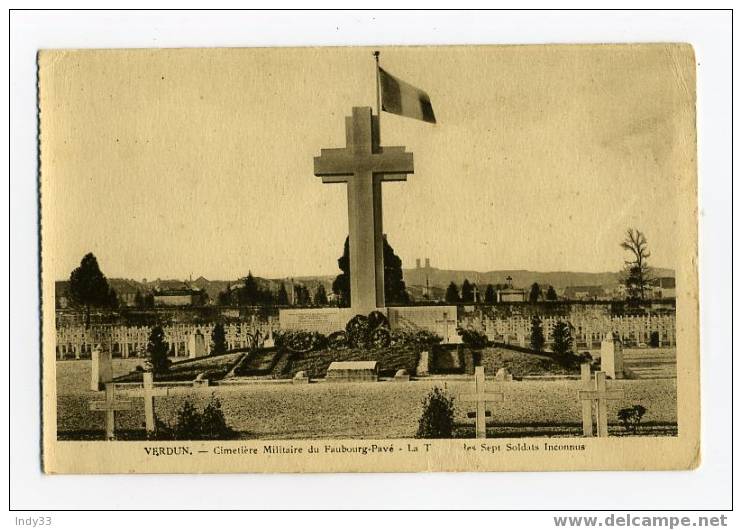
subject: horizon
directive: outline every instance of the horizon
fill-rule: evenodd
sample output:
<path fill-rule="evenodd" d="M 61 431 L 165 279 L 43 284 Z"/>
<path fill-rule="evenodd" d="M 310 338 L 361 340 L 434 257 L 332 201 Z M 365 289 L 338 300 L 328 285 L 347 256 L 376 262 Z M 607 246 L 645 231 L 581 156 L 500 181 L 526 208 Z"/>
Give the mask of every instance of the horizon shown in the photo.
<path fill-rule="evenodd" d="M 615 274 L 621 274 L 623 270 L 609 271 L 602 271 L 554 270 L 544 271 L 528 269 L 495 269 L 484 271 L 479 271 L 471 269 L 444 269 L 430 265 L 430 269 L 434 269 L 439 271 L 482 274 L 519 272 L 537 274 L 588 274 L 592 275 Z M 167 276 L 162 276 L 151 278 L 147 277 L 137 278 L 125 276 L 109 276 L 101 267 L 101 270 L 108 280 L 119 280 L 134 281 L 144 283 L 145 278 L 148 283 L 159 281 L 171 281 L 192 282 L 202 278 L 210 282 L 227 282 L 238 281 L 248 275 L 231 278 L 209 278 L 201 274 L 193 275 L 192 279 Z M 256 278 L 271 281 L 277 281 L 293 279 L 334 277 L 340 274 L 340 270 L 334 274 L 308 274 L 292 276 L 267 276 L 250 272 Z M 658 267 L 650 266 L 650 270 L 672 271 L 675 275 L 675 269 L 668 267 Z M 402 270 L 416 270 L 416 267 L 406 267 L 403 263 Z M 69 277 L 59 279 L 54 282 L 62 282 L 69 281 Z"/>

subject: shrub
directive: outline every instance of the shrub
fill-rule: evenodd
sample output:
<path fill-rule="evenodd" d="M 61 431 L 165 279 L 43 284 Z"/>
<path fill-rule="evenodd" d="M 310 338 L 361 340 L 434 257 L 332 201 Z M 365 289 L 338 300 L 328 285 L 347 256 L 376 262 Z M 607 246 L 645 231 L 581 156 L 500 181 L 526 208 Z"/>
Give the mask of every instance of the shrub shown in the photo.
<path fill-rule="evenodd" d="M 541 319 L 537 315 L 533 315 L 531 322 L 531 338 L 530 340 L 531 348 L 536 351 L 542 351 L 545 344 L 545 337 L 543 332 L 543 328 Z"/>
<path fill-rule="evenodd" d="M 171 363 L 167 356 L 168 352 L 168 345 L 165 341 L 165 335 L 161 326 L 154 326 L 151 330 L 148 341 L 147 347 L 148 359 L 148 363 L 151 369 L 155 373 L 161 373 L 167 371 Z"/>
<path fill-rule="evenodd" d="M 645 407 L 639 404 L 630 407 L 624 408 L 618 411 L 617 415 L 619 420 L 626 431 L 627 432 L 636 433 L 639 425 L 646 411 Z"/>
<path fill-rule="evenodd" d="M 552 333 L 553 346 L 552 347 L 553 352 L 558 356 L 562 356 L 566 357 L 572 353 L 572 349 L 573 341 L 570 324 L 564 321 L 559 321 L 554 326 Z"/>
<path fill-rule="evenodd" d="M 217 323 L 212 330 L 211 339 L 212 342 L 211 355 L 218 355 L 226 352 L 227 348 L 225 331 L 223 323 Z"/>
<path fill-rule="evenodd" d="M 186 400 L 178 411 L 174 425 L 169 425 L 156 418 L 156 431 L 150 438 L 162 440 L 219 440 L 234 438 L 237 433 L 227 425 L 221 406 L 220 400 L 212 395 L 203 411 L 199 411 L 190 400 Z"/>
<path fill-rule="evenodd" d="M 429 393 L 423 401 L 423 411 L 420 419 L 416 438 L 452 438 L 454 422 L 454 398 L 449 396 L 445 391 L 435 386 Z"/>
<path fill-rule="evenodd" d="M 431 331 L 423 329 L 409 330 L 397 329 L 391 332 L 391 339 L 392 345 L 399 346 L 409 346 L 429 347 L 441 343 L 443 338 Z"/>
<path fill-rule="evenodd" d="M 427 330 L 418 330 L 413 333 L 412 338 L 412 343 L 423 346 L 431 346 L 442 342 L 443 338 L 435 333 Z"/>
<path fill-rule="evenodd" d="M 578 355 L 579 362 L 580 364 L 584 363 L 588 363 L 592 364 L 593 360 L 593 359 L 592 355 L 588 352 L 583 352 Z"/>
<path fill-rule="evenodd" d="M 201 414 L 201 439 L 222 439 L 230 437 L 234 434 L 232 429 L 227 424 L 221 406 L 220 400 L 213 395 Z"/>
<path fill-rule="evenodd" d="M 466 346 L 473 349 L 480 349 L 486 347 L 488 343 L 487 335 L 479 331 L 471 329 L 459 328 L 458 327 L 457 332 Z"/>
<path fill-rule="evenodd" d="M 175 438 L 183 440 L 192 439 L 200 439 L 201 429 L 201 416 L 199 412 L 191 401 L 187 400 L 178 412 L 174 429 Z"/>

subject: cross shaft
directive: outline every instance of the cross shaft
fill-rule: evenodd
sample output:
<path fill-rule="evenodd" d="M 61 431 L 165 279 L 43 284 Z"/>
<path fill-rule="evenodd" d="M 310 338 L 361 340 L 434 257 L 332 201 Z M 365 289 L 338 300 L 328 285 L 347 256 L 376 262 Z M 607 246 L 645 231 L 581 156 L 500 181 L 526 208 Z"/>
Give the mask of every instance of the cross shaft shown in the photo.
<path fill-rule="evenodd" d="M 484 370 L 482 366 L 475 367 L 475 393 L 462 395 L 460 399 L 465 402 L 476 402 L 476 418 L 475 422 L 476 438 L 486 438 L 486 403 L 501 402 L 504 400 L 504 395 L 499 392 L 486 392 L 486 386 Z"/>
<path fill-rule="evenodd" d="M 356 314 L 365 314 L 376 309 L 385 307 L 384 288 L 382 182 L 406 180 L 406 174 L 414 172 L 413 155 L 405 152 L 405 147 L 380 147 L 377 116 L 372 115 L 371 107 L 353 107 L 352 116 L 346 118 L 346 148 L 322 149 L 320 156 L 314 158 L 314 173 L 325 183 L 347 183 L 350 266 L 350 284 L 351 306 Z"/>
<path fill-rule="evenodd" d="M 106 415 L 105 424 L 107 440 L 113 440 L 115 436 L 115 411 L 131 410 L 134 404 L 130 401 L 117 401 L 115 394 L 115 385 L 112 383 L 107 383 L 105 387 L 105 401 L 101 402 L 92 402 L 88 405 L 91 411 L 105 411 Z"/>

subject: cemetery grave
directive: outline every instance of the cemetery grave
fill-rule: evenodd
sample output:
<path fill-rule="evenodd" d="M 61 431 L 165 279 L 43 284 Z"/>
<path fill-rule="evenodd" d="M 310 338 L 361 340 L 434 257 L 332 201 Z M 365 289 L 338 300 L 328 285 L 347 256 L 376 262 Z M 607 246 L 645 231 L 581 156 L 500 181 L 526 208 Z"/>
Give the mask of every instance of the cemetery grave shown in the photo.
<path fill-rule="evenodd" d="M 187 399 L 202 407 L 213 393 L 220 399 L 228 424 L 244 438 L 296 439 L 301 438 L 408 438 L 414 436 L 422 409 L 422 400 L 434 386 L 443 387 L 444 381 L 420 380 L 402 384 L 392 382 L 316 384 L 302 385 L 283 384 L 219 386 L 197 391 L 192 388 L 170 388 L 167 396 L 156 398 L 156 414 L 164 421 L 172 422 L 178 410 Z M 498 403 L 487 428 L 487 437 L 560 436 L 582 436 L 582 406 L 577 396 L 583 386 L 580 380 L 501 382 L 489 380 L 487 391 L 505 393 L 505 401 Z M 606 403 L 610 435 L 624 435 L 616 414 L 622 408 L 640 403 L 648 409 L 637 434 L 673 435 L 677 432 L 676 397 L 676 381 L 672 379 L 656 380 L 623 380 L 610 382 L 610 389 L 624 389 L 624 398 Z M 57 404 L 59 439 L 103 439 L 105 424 L 103 414 L 89 412 L 89 402 L 102 400 L 103 392 L 91 392 L 83 388 L 74 393 L 59 396 Z M 133 400 L 133 409 L 116 413 L 117 439 L 126 439 L 128 432 L 144 432 L 144 410 L 142 399 L 127 398 Z M 472 408 L 456 399 L 455 436 L 474 438 L 475 433 L 473 421 L 468 415 Z M 453 396 L 472 393 L 472 380 L 445 380 L 446 390 Z"/>

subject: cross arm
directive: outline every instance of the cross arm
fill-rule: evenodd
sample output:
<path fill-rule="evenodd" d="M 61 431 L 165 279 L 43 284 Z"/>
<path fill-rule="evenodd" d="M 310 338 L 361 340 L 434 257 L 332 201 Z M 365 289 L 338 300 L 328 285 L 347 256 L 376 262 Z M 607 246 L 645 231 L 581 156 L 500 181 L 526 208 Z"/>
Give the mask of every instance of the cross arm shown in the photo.
<path fill-rule="evenodd" d="M 353 158 L 346 148 L 334 148 L 332 149 L 321 149 L 321 153 L 319 157 L 314 157 L 314 172 L 315 176 L 325 177 L 332 176 L 349 176 L 353 174 Z M 345 180 L 339 181 L 337 182 L 344 182 Z"/>
<path fill-rule="evenodd" d="M 590 390 L 581 390 L 578 395 L 580 400 L 596 400 L 600 399 L 615 400 L 621 399 L 625 396 L 623 390 L 600 391 Z"/>
<path fill-rule="evenodd" d="M 114 402 L 90 402 L 90 411 L 117 411 L 132 410 L 133 406 L 133 401 L 118 401 Z"/>
<path fill-rule="evenodd" d="M 366 172 L 371 172 L 375 174 L 403 174 L 414 173 L 413 153 L 404 152 L 404 147 L 387 147 L 382 149 L 377 153 L 353 153 L 346 149 L 322 149 L 320 157 L 314 157 L 314 174 L 324 178 L 341 176 L 346 177 L 355 173 Z M 344 182 L 346 179 L 340 180 L 332 179 L 331 182 Z"/>
<path fill-rule="evenodd" d="M 168 388 L 154 388 L 149 389 L 143 388 L 139 388 L 128 390 L 122 390 L 117 392 L 117 395 L 127 397 L 131 397 L 140 398 L 149 396 L 158 397 L 162 397 L 170 395 Z"/>
<path fill-rule="evenodd" d="M 465 394 L 460 396 L 459 400 L 466 402 L 478 402 L 482 401 L 487 402 L 499 402 L 504 400 L 504 396 L 503 393 L 495 392 L 486 392 L 488 393 L 470 394 Z"/>

